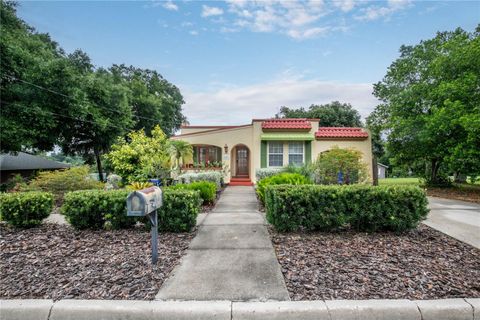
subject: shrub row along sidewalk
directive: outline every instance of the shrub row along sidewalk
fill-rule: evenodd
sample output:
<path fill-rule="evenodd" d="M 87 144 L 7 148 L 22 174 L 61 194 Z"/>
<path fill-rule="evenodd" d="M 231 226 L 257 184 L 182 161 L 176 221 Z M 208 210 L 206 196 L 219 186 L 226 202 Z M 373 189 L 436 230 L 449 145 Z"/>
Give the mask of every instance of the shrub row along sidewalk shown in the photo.
<path fill-rule="evenodd" d="M 400 232 L 415 228 L 423 220 L 428 216 L 428 201 L 424 191 L 417 187 L 403 186 L 399 187 L 395 186 L 374 187 L 365 185 L 337 186 L 307 185 L 271 185 L 266 188 L 265 200 L 267 220 L 279 231 L 296 231 L 302 229 L 312 231 L 318 230 L 325 231 L 334 231 L 339 229 L 348 228 L 358 231 L 376 232 L 385 230 Z"/>

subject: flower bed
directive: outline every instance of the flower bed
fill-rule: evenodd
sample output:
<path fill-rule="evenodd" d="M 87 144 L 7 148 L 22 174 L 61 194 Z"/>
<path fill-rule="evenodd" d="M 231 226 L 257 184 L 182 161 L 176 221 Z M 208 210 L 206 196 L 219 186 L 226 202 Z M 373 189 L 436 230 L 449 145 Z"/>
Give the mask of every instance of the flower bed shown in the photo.
<path fill-rule="evenodd" d="M 142 229 L 135 229 L 112 231 L 78 231 L 68 226 L 50 225 L 24 230 L 13 229 L 4 225 L 0 225 L 0 298 L 17 299 L 39 298 L 64 299 L 153 299 L 161 286 L 184 254 L 195 233 L 159 233 L 159 261 L 157 266 L 152 267 L 150 253 L 150 233 Z"/>
<path fill-rule="evenodd" d="M 345 299 L 429 299 L 475 297 L 480 297 L 480 250 L 463 243 L 426 226 L 422 225 L 418 229 L 399 235 L 392 233 L 380 233 L 370 234 L 349 232 L 335 233 L 292 233 L 286 234 L 278 233 L 271 229 L 271 236 L 287 287 L 292 300 Z"/>

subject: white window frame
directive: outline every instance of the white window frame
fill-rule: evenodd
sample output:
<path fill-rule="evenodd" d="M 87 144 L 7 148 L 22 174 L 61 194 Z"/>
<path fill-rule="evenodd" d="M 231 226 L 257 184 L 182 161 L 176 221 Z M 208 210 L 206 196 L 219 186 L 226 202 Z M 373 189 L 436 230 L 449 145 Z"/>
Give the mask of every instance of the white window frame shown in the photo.
<path fill-rule="evenodd" d="M 268 141 L 267 146 L 267 167 L 278 168 L 279 168 L 283 167 L 284 159 L 284 142 L 280 141 Z M 282 164 L 278 166 L 274 166 L 270 165 L 270 156 L 271 154 L 274 155 L 282 155 Z M 282 151 L 281 153 L 270 153 L 270 143 L 273 143 L 271 142 L 278 143 L 281 145 L 281 149 Z"/>
<path fill-rule="evenodd" d="M 300 164 L 294 164 L 297 165 L 304 165 L 305 163 L 305 145 L 304 141 L 289 141 L 287 142 L 288 146 L 288 165 L 290 165 L 290 155 L 300 155 L 300 153 L 291 153 L 290 150 L 290 143 L 300 143 L 302 148 L 302 154 L 301 152 L 302 158 L 302 163 Z"/>

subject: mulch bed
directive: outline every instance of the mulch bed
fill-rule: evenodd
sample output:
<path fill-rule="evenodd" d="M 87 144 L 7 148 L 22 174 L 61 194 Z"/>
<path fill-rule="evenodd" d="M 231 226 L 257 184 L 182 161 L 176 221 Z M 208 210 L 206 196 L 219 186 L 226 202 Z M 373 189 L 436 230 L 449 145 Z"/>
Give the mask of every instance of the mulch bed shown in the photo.
<path fill-rule="evenodd" d="M 473 187 L 458 187 L 454 187 L 446 188 L 427 188 L 427 195 L 430 196 L 450 199 L 478 203 L 480 203 L 480 187 L 475 188 Z"/>
<path fill-rule="evenodd" d="M 85 299 L 153 299 L 161 286 L 186 251 L 194 233 L 159 233 L 159 261 L 157 266 L 151 267 L 150 233 L 141 228 L 115 231 L 77 231 L 68 226 L 46 224 L 39 227 L 25 230 L 14 229 L 2 224 L 0 228 L 0 298 L 12 299 L 16 298 Z"/>
<path fill-rule="evenodd" d="M 292 300 L 343 299 L 432 299 L 466 297 L 480 297 L 480 250 L 456 240 L 422 224 L 418 229 L 401 235 L 391 233 L 369 234 L 348 232 L 340 233 L 311 233 L 281 234 L 271 230 L 271 236 L 290 296 Z"/>

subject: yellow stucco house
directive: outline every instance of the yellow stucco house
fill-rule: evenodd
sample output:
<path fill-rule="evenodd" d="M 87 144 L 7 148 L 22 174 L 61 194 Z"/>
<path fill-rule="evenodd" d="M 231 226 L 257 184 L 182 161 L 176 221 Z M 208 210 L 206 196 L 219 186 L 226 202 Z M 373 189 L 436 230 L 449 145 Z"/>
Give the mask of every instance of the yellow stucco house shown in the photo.
<path fill-rule="evenodd" d="M 319 127 L 319 119 L 253 119 L 250 124 L 234 126 L 182 126 L 180 134 L 171 138 L 187 141 L 194 146 L 193 160 L 185 165 L 185 170 L 198 170 L 205 167 L 212 169 L 224 167 L 224 181 L 233 185 L 242 185 L 255 183 L 255 173 L 257 168 L 269 168 L 282 167 L 291 164 L 300 164 L 314 162 L 319 153 L 329 150 L 333 146 L 337 145 L 341 148 L 353 148 L 363 152 L 363 159 L 368 166 L 370 178 L 372 174 L 372 158 L 371 135 L 365 128 Z"/>

